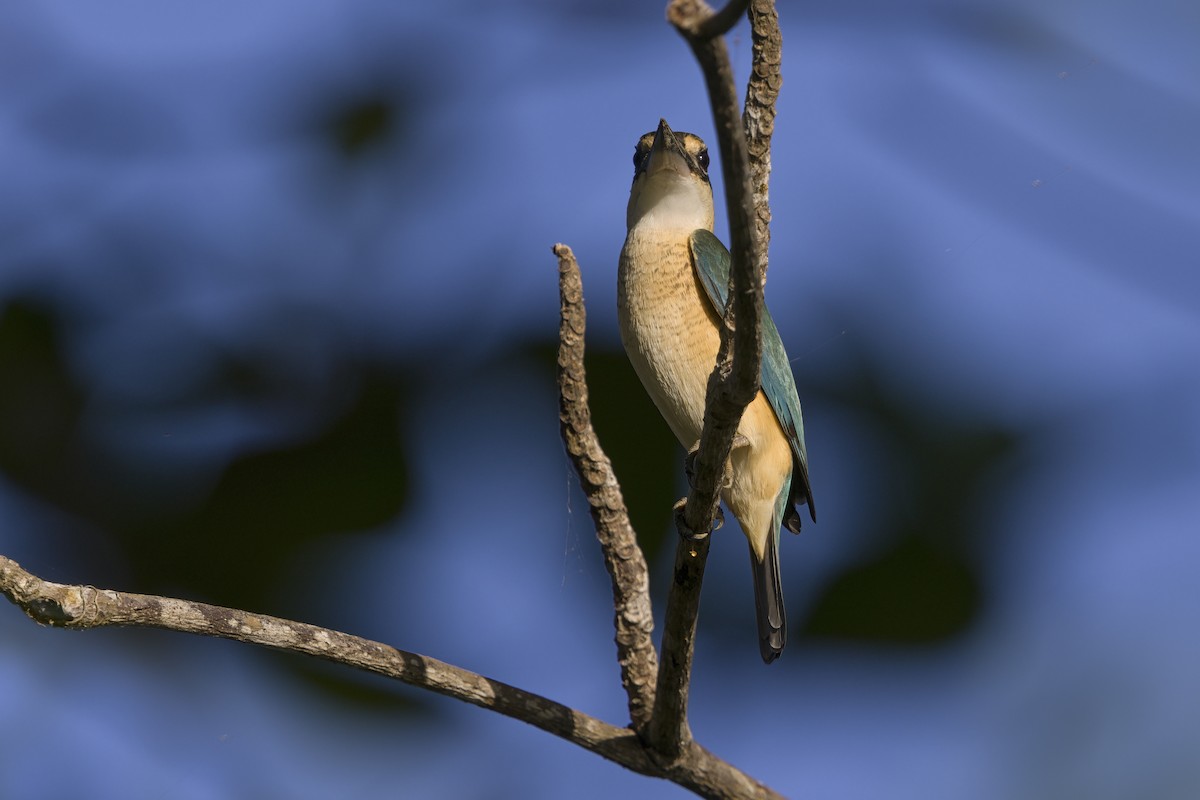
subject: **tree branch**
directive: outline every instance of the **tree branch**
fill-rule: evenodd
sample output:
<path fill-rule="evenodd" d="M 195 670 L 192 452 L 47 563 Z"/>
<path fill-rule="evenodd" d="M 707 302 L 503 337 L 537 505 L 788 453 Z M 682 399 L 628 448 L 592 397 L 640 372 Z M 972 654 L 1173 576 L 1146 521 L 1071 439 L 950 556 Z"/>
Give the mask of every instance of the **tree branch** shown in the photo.
<path fill-rule="evenodd" d="M 548 699 L 440 661 L 352 635 L 299 622 L 186 600 L 53 583 L 29 573 L 9 558 L 0 555 L 0 591 L 37 623 L 50 626 L 80 629 L 119 626 L 147 627 L 231 639 L 284 651 L 308 655 L 388 677 L 524 721 L 643 774 L 654 775 L 660 773 L 645 755 L 636 735 L 626 728 L 619 728 Z"/>
<path fill-rule="evenodd" d="M 668 779 L 707 798 L 777 798 L 781 797 L 694 743 L 685 758 L 667 769 L 658 764 L 633 730 L 620 728 L 543 697 L 431 658 L 337 631 L 285 619 L 186 600 L 49 582 L 35 576 L 0 554 L 0 592 L 39 624 L 55 627 L 83 629 L 113 626 L 147 627 L 236 640 L 287 652 L 302 654 L 371 672 L 509 716 L 565 739 L 640 774 Z"/>
<path fill-rule="evenodd" d="M 762 292 L 766 262 L 756 226 L 754 196 L 750 181 L 749 155 L 725 40 L 708 32 L 721 29 L 711 9 L 701 0 L 671 0 L 666 16 L 688 43 L 701 67 L 710 99 L 721 156 L 729 221 L 732 288 L 723 318 L 717 363 L 709 380 L 705 415 L 692 488 L 680 512 L 684 526 L 689 531 L 710 531 L 718 512 L 719 494 L 736 429 L 747 406 L 760 389 Z M 648 732 L 652 749 L 668 758 L 684 751 L 692 736 L 686 718 L 696 621 L 708 543 L 681 540 L 676 551 L 675 571 L 664 623 L 662 663 L 656 693 L 656 704 Z"/>
<path fill-rule="evenodd" d="M 630 718 L 635 730 L 642 730 L 650 719 L 659 664 L 652 639 L 653 623 L 647 564 L 632 527 L 617 479 L 592 427 L 584 366 L 584 335 L 586 318 L 578 263 L 569 247 L 559 243 L 552 249 L 558 258 L 560 289 L 560 342 L 558 365 L 561 434 L 587 499 L 612 585 L 617 648 L 622 684 L 628 696 Z"/>
<path fill-rule="evenodd" d="M 648 745 L 666 762 L 682 757 L 692 742 L 692 735 L 687 719 L 691 665 L 693 661 L 700 594 L 710 543 L 708 538 L 688 542 L 681 538 L 677 545 L 673 570 L 664 619 L 661 667 L 659 672 L 653 713 L 646 734 Z"/>
<path fill-rule="evenodd" d="M 579 266 L 570 247 L 557 243 L 552 250 L 558 258 L 560 278 L 560 343 L 558 370 L 561 433 L 588 500 L 613 586 L 618 654 L 635 730 L 642 734 L 646 754 L 666 778 L 707 798 L 781 798 L 776 792 L 741 772 L 693 741 L 688 733 L 687 740 L 667 753 L 656 750 L 653 738 L 647 733 L 654 724 L 654 715 L 662 713 L 655 701 L 654 678 L 659 672 L 651 637 L 653 625 L 645 560 L 631 527 L 618 482 L 591 426 L 583 356 L 586 319 Z M 664 658 L 678 658 L 679 648 L 663 644 Z M 688 564 L 703 569 L 704 559 L 692 559 Z M 686 684 L 682 722 L 686 726 Z M 696 543 L 707 552 L 707 539 Z M 696 609 L 692 607 L 689 619 L 696 620 Z M 690 663 L 691 641 L 686 646 Z M 689 613 L 686 608 L 677 610 L 681 615 Z M 698 592 L 690 598 L 698 603 Z M 688 635 L 694 638 L 694 624 Z"/>
<path fill-rule="evenodd" d="M 730 230 L 731 276 L 732 290 L 724 314 L 717 365 L 710 376 L 701 445 L 697 457 L 694 483 L 683 516 L 693 531 L 709 531 L 717 514 L 720 487 L 735 431 L 744 409 L 758 392 L 761 357 L 760 319 L 762 304 L 761 278 L 754 272 L 758 245 L 755 227 L 750 223 L 754 215 L 746 139 L 739 113 L 733 75 L 723 38 L 698 39 L 688 32 L 701 26 L 695 20 L 712 14 L 702 0 L 674 0 L 668 7 L 668 17 L 689 43 L 702 69 L 712 108 L 721 157 Z M 744 321 L 741 336 L 737 335 L 739 319 Z"/>
<path fill-rule="evenodd" d="M 767 254 L 769 249 L 771 213 L 769 202 L 769 181 L 771 170 L 771 142 L 776 114 L 776 104 L 782 83 L 781 65 L 782 41 L 774 0 L 752 0 L 749 9 L 752 43 L 752 69 L 747 84 L 745 106 L 742 116 L 750 162 L 756 228 L 760 242 L 760 254 L 763 261 L 757 265 L 761 275 L 765 276 Z"/>
<path fill-rule="evenodd" d="M 698 40 L 708 39 L 722 36 L 734 27 L 741 18 L 747 11 L 749 0 L 731 0 L 717 12 L 708 14 L 690 13 L 675 24 L 677 28 L 681 24 L 687 25 L 688 29 L 685 35 Z"/>

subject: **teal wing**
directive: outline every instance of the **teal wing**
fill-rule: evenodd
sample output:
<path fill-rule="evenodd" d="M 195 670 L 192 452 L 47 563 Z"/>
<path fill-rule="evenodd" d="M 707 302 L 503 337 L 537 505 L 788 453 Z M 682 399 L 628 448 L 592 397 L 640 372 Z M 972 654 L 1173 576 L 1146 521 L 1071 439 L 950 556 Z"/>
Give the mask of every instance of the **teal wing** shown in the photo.
<path fill-rule="evenodd" d="M 794 507 L 807 503 L 812 520 L 816 519 L 809 480 L 800 403 L 789 361 L 777 328 L 769 312 L 764 306 L 762 333 L 763 357 L 760 376 L 761 388 L 788 438 L 793 454 L 793 475 L 783 522 L 791 531 L 800 532 L 800 518 Z M 690 238 L 694 266 L 708 297 L 719 316 L 723 316 L 729 290 L 730 254 L 717 237 L 707 230 L 700 229 L 693 232 Z"/>

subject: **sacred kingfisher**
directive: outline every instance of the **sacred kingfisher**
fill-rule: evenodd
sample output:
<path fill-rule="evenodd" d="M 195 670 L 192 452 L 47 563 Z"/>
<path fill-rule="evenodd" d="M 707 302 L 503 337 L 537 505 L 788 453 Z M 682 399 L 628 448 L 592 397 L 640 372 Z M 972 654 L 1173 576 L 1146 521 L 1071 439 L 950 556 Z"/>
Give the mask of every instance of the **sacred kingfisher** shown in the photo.
<path fill-rule="evenodd" d="M 635 372 L 676 437 L 685 448 L 694 448 L 700 438 L 709 376 L 714 368 L 719 347 L 719 321 L 729 293 L 730 253 L 713 234 L 714 202 L 708 174 L 709 156 L 704 142 L 693 134 L 673 131 L 663 119 L 656 130 L 640 137 L 634 153 L 634 177 L 627 209 L 627 235 L 620 257 L 618 275 L 618 316 L 622 341 Z M 800 405 L 790 365 L 777 329 L 764 307 L 762 330 L 761 390 L 745 410 L 730 457 L 731 475 L 721 497 L 738 521 L 749 542 L 761 656 L 767 664 L 779 657 L 787 639 L 778 550 L 781 526 L 799 533 L 801 520 L 796 507 L 807 503 L 815 521 L 807 464 Z"/>

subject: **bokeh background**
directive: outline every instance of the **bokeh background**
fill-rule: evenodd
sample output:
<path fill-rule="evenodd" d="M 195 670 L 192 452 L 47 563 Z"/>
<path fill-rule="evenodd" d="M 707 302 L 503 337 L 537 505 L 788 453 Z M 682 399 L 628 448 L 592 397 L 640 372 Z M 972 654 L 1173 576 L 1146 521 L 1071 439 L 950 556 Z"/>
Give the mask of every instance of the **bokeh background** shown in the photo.
<path fill-rule="evenodd" d="M 669 506 L 682 491 L 681 454 L 625 364 L 615 326 L 615 278 L 635 138 L 658 120 L 712 137 L 700 73 L 657 2 L 163 2 L 6 3 L 0 31 L 0 551 L 45 578 L 193 598 L 321 623 L 438 657 L 621 723 L 627 720 L 613 656 L 610 600 L 589 517 L 558 439 L 553 371 L 558 302 L 553 242 L 572 244 L 584 267 L 592 405 L 650 559 L 659 614 L 673 545 Z M 745 545 L 733 529 L 716 535 L 702 607 L 691 722 L 699 741 L 789 796 L 819 798 L 1194 798 L 1200 789 L 1200 49 L 1200 7 L 1190 1 L 782 1 L 785 79 L 774 146 L 772 264 L 767 296 L 798 375 L 820 522 L 782 546 L 792 639 L 782 660 L 768 668 L 757 657 Z M 0 625 L 0 796 L 129 798 L 538 797 L 686 797 L 681 789 L 634 775 L 522 724 L 382 680 L 240 645 L 151 631 L 67 632 L 38 628 L 5 604 Z M 743 25 L 729 40 L 743 82 L 751 48 Z"/>

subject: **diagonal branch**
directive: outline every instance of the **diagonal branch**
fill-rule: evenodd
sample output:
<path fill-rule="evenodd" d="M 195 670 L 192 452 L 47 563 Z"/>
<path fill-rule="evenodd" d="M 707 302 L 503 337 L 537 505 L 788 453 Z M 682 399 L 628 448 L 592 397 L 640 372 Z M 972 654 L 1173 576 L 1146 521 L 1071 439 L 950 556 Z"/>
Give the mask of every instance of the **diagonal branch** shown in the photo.
<path fill-rule="evenodd" d="M 617 479 L 592 427 L 584 366 L 584 335 L 586 319 L 579 266 L 570 248 L 560 243 L 552 248 L 559 260 L 560 286 L 560 346 L 558 360 L 561 435 L 586 495 L 613 589 L 617 648 L 622 682 L 628 696 L 630 718 L 635 730 L 641 730 L 650 719 L 659 664 L 652 639 L 653 619 L 646 560 L 637 542 Z"/>
<path fill-rule="evenodd" d="M 49 582 L 30 573 L 8 558 L 0 555 L 0 592 L 40 625 L 79 629 L 113 626 L 146 627 L 230 639 L 317 658 L 371 672 L 509 716 L 549 732 L 640 774 L 667 779 L 708 799 L 731 800 L 738 798 L 779 799 L 779 795 L 697 744 L 691 743 L 685 758 L 667 768 L 659 765 L 634 731 L 615 726 L 538 695 L 431 658 L 341 632 L 290 620 L 186 600 Z"/>
<path fill-rule="evenodd" d="M 308 655 L 382 675 L 524 721 L 643 774 L 660 774 L 644 753 L 637 735 L 535 694 L 431 658 L 341 632 L 304 623 L 186 600 L 53 583 L 27 572 L 12 560 L 0 555 L 0 591 L 39 624 L 79 629 L 118 626 L 148 627 L 237 640 L 283 651 Z"/>

